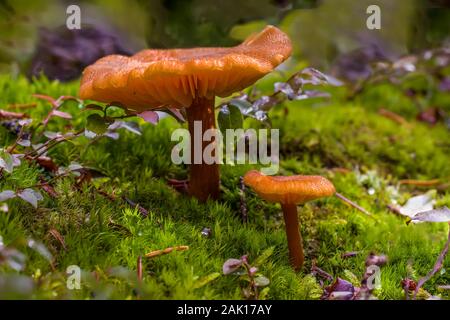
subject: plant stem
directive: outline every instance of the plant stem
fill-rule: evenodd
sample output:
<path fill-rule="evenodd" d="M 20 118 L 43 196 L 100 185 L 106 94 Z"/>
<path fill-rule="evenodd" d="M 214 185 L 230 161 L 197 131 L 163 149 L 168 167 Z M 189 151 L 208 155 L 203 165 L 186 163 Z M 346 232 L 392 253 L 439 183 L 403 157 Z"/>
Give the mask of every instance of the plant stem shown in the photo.
<path fill-rule="evenodd" d="M 420 288 L 430 279 L 438 272 L 441 270 L 444 264 L 444 261 L 449 250 L 450 246 L 450 222 L 449 225 L 448 237 L 443 249 L 439 255 L 437 260 L 432 270 L 425 276 L 418 281 L 413 297 L 415 300 L 418 293 Z"/>
<path fill-rule="evenodd" d="M 209 198 L 214 200 L 219 198 L 220 188 L 219 165 L 217 161 L 211 164 L 204 163 L 203 154 L 206 147 L 211 144 L 217 144 L 217 141 L 203 141 L 203 135 L 206 130 L 215 128 L 214 99 L 201 98 L 197 98 L 187 110 L 188 125 L 191 138 L 191 163 L 190 168 L 189 195 L 196 197 L 199 201 L 204 202 Z M 195 130 L 194 124 L 195 120 L 201 122 L 201 130 Z M 197 154 L 197 160 L 194 154 Z"/>
<path fill-rule="evenodd" d="M 282 204 L 282 208 L 284 216 L 286 232 L 289 250 L 290 262 L 295 271 L 299 271 L 302 267 L 304 262 L 303 241 L 299 229 L 299 225 L 297 213 L 297 206 L 294 204 Z"/>
<path fill-rule="evenodd" d="M 336 192 L 335 195 L 338 198 L 356 209 L 365 214 L 369 216 L 371 216 L 371 214 L 366 210 L 352 201 L 345 197 L 341 194 Z"/>

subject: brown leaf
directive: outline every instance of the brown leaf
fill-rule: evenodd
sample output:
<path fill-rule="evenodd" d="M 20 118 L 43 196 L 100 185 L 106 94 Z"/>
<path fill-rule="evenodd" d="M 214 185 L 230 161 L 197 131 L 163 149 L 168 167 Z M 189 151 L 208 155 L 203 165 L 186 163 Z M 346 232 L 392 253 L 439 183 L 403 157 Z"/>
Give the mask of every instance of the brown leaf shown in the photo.
<path fill-rule="evenodd" d="M 41 156 L 35 159 L 38 165 L 42 167 L 48 171 L 52 172 L 56 172 L 58 169 L 58 167 L 53 161 L 50 157 L 46 156 Z"/>
<path fill-rule="evenodd" d="M 51 196 L 51 197 L 56 198 L 59 196 L 55 189 L 49 184 L 44 182 L 40 186 L 43 190 Z"/>
<path fill-rule="evenodd" d="M 56 229 L 53 228 L 49 230 L 49 234 L 53 236 L 61 245 L 64 250 L 67 251 L 67 247 L 65 243 L 65 241 L 63 237 Z"/>

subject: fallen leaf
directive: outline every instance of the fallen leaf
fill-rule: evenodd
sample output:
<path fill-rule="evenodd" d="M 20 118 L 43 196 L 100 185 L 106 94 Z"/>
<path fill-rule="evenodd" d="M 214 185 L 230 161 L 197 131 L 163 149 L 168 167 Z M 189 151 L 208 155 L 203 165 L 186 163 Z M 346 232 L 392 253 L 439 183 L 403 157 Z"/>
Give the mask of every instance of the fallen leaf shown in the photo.
<path fill-rule="evenodd" d="M 450 209 L 446 207 L 441 208 L 417 213 L 411 218 L 413 222 L 414 221 L 435 222 L 449 222 L 450 220 Z"/>
<path fill-rule="evenodd" d="M 49 234 L 51 234 L 61 245 L 64 250 L 67 251 L 67 249 L 64 238 L 63 237 L 56 229 L 53 228 L 49 230 Z"/>

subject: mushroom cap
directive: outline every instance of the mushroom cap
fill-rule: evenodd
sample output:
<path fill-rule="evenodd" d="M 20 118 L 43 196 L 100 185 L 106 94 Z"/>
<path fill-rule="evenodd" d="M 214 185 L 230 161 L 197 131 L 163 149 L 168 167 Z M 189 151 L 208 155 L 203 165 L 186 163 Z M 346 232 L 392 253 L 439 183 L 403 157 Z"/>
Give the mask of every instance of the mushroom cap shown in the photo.
<path fill-rule="evenodd" d="M 244 183 L 251 188 L 262 198 L 270 202 L 275 202 L 283 204 L 301 204 L 319 198 L 331 196 L 335 193 L 335 187 L 329 180 L 321 176 L 300 175 L 288 176 L 267 176 L 255 170 L 251 170 L 244 175 Z"/>
<path fill-rule="evenodd" d="M 149 110 L 165 106 L 178 107 L 189 107 L 195 98 L 204 97 L 211 99 L 215 96 L 225 97 L 235 92 L 246 88 L 271 71 L 290 56 L 292 49 L 291 42 L 286 34 L 274 26 L 267 26 L 263 31 L 246 39 L 243 43 L 237 46 L 228 48 L 203 48 L 156 50 L 150 49 L 141 51 L 130 57 L 119 55 L 110 55 L 100 59 L 85 69 L 81 81 L 79 94 L 81 99 L 90 99 L 102 102 L 118 102 L 130 109 L 137 111 Z"/>

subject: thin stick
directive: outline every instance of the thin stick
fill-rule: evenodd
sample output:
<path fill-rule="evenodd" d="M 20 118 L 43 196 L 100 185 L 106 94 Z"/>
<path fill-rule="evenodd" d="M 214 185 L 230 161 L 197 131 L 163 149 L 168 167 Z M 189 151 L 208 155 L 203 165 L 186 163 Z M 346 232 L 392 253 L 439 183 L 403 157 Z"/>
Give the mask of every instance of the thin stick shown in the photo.
<path fill-rule="evenodd" d="M 170 253 L 173 251 L 184 251 L 189 249 L 189 246 L 184 246 L 184 245 L 182 246 L 168 247 L 168 248 L 160 250 L 156 250 L 151 252 L 144 255 L 147 258 L 152 258 L 160 256 L 166 254 Z"/>
<path fill-rule="evenodd" d="M 444 260 L 449 250 L 450 244 L 450 222 L 449 225 L 449 229 L 448 238 L 442 251 L 438 257 L 438 258 L 432 270 L 424 277 L 419 280 L 414 293 L 414 299 L 416 299 L 416 296 L 420 288 L 439 271 L 440 271 L 443 265 Z"/>
<path fill-rule="evenodd" d="M 371 216 L 371 214 L 366 210 L 352 201 L 345 197 L 341 194 L 336 192 L 335 195 L 338 198 L 351 206 L 369 216 Z"/>
<path fill-rule="evenodd" d="M 240 208 L 242 221 L 243 223 L 247 223 L 248 221 L 248 217 L 246 201 L 245 194 L 245 185 L 243 181 L 243 177 L 240 177 L 239 182 L 240 204 Z"/>
<path fill-rule="evenodd" d="M 137 261 L 137 278 L 139 283 L 143 282 L 142 281 L 142 273 L 143 275 L 142 268 L 142 257 L 143 256 L 139 255 Z"/>
<path fill-rule="evenodd" d="M 438 184 L 441 182 L 440 179 L 424 180 L 405 179 L 403 180 L 399 180 L 399 184 L 404 185 L 426 186 L 433 186 Z"/>

